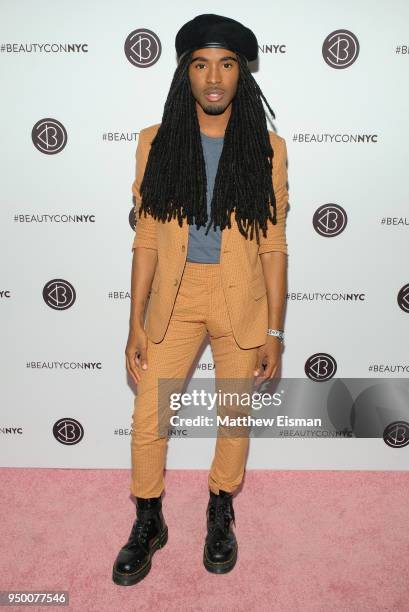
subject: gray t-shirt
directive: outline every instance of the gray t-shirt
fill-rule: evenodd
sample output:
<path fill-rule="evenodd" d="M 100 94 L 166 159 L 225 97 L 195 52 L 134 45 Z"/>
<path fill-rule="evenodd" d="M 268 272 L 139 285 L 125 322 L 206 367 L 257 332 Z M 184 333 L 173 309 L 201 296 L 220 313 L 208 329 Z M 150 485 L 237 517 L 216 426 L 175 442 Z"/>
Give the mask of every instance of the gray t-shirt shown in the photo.
<path fill-rule="evenodd" d="M 205 233 L 207 224 L 210 219 L 211 202 L 216 175 L 225 137 L 210 137 L 201 132 L 201 137 L 205 162 L 207 182 L 207 206 L 208 220 L 205 226 L 201 226 L 198 230 L 194 224 L 189 226 L 187 261 L 205 263 L 219 263 L 220 255 L 221 231 L 218 225 L 215 231 L 212 224 L 206 237 Z"/>

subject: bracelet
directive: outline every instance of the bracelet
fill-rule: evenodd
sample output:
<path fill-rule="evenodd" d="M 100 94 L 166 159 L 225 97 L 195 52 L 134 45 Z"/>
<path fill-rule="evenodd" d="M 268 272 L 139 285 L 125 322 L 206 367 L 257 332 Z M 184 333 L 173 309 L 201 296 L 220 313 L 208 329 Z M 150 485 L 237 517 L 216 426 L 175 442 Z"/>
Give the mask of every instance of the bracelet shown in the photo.
<path fill-rule="evenodd" d="M 279 330 L 268 328 L 267 331 L 267 335 L 279 337 L 282 342 L 284 341 L 284 332 L 283 330 Z"/>

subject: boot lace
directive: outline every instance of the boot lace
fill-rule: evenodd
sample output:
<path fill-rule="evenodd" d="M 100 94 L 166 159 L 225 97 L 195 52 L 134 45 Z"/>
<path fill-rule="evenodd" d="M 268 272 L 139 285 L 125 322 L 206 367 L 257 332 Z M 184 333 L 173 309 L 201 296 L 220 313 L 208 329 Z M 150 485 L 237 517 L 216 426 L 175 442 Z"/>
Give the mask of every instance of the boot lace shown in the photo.
<path fill-rule="evenodd" d="M 153 519 L 142 512 L 138 510 L 137 518 L 134 523 L 132 527 L 130 538 L 133 544 L 140 543 L 144 548 L 148 548 L 148 536 L 150 527 L 152 523 Z"/>
<path fill-rule="evenodd" d="M 209 532 L 215 532 L 220 530 L 224 533 L 228 533 L 230 526 L 230 522 L 232 519 L 235 526 L 235 516 L 233 507 L 231 499 L 225 501 L 214 504 L 216 505 L 211 504 L 209 508 Z"/>

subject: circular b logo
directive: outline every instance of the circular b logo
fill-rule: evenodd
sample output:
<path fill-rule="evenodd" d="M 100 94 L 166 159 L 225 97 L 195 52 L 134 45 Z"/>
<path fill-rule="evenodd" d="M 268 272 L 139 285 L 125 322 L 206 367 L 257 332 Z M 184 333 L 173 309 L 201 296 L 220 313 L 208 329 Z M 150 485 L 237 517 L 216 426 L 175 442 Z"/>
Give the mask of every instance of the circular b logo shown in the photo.
<path fill-rule="evenodd" d="M 331 355 L 324 353 L 317 353 L 310 356 L 306 361 L 304 371 L 309 379 L 319 382 L 331 379 L 336 374 L 337 366 L 335 359 Z"/>
<path fill-rule="evenodd" d="M 130 211 L 128 217 L 129 224 L 134 232 L 136 229 L 136 223 L 137 221 L 135 213 L 135 206 L 133 206 Z"/>
<path fill-rule="evenodd" d="M 359 53 L 359 43 L 357 38 L 352 32 L 345 29 L 339 29 L 329 34 L 323 42 L 322 51 L 323 58 L 327 64 L 333 68 L 340 69 L 347 68 L 355 62 Z"/>
<path fill-rule="evenodd" d="M 65 445 L 74 445 L 80 442 L 84 435 L 84 431 L 83 427 L 81 423 L 75 419 L 71 418 L 62 418 L 55 423 L 53 427 L 53 433 L 55 438 L 61 443 Z"/>
<path fill-rule="evenodd" d="M 401 448 L 409 444 L 409 423 L 402 421 L 395 421 L 397 422 L 390 423 L 385 429 L 383 433 L 383 438 L 386 444 L 394 448 Z"/>
<path fill-rule="evenodd" d="M 42 153 L 51 155 L 61 152 L 67 144 L 67 133 L 64 125 L 55 119 L 47 118 L 37 121 L 32 130 L 32 140 L 35 147 Z"/>
<path fill-rule="evenodd" d="M 344 230 L 347 224 L 347 215 L 345 210 L 340 205 L 329 203 L 319 207 L 316 211 L 313 217 L 313 224 L 314 228 L 321 236 L 328 237 L 336 236 Z"/>
<path fill-rule="evenodd" d="M 143 28 L 132 31 L 127 37 L 124 44 L 124 48 L 125 54 L 129 62 L 138 67 L 145 68 L 152 66 L 159 60 L 161 53 L 161 43 L 158 36 L 154 32 L 144 28 Z"/>
<path fill-rule="evenodd" d="M 48 282 L 47 282 L 43 289 L 43 299 L 48 306 L 56 310 L 64 310 L 69 308 L 74 304 L 76 297 L 76 293 L 72 284 L 63 279 L 54 279 Z"/>
<path fill-rule="evenodd" d="M 397 297 L 397 301 L 399 306 L 404 312 L 409 313 L 409 284 L 405 284 L 400 290 Z"/>

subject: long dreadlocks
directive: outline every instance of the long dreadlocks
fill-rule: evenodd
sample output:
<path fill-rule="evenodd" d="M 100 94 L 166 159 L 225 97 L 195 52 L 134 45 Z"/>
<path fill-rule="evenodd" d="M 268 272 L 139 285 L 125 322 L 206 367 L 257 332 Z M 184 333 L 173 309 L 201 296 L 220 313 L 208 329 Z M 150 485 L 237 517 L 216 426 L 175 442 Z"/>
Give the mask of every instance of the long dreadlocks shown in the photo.
<path fill-rule="evenodd" d="M 247 59 L 236 53 L 239 65 L 239 75 L 236 94 L 232 101 L 232 111 L 226 128 L 223 147 L 218 166 L 211 205 L 211 217 L 206 229 L 207 234 L 213 221 L 213 227 L 231 227 L 230 213 L 235 209 L 235 217 L 240 233 L 248 239 L 248 231 L 251 226 L 250 240 L 255 230 L 258 244 L 260 228 L 266 236 L 268 218 L 276 225 L 276 203 L 272 180 L 272 162 L 274 153 L 270 142 L 261 97 L 265 102 L 271 114 L 275 116 L 260 88 L 248 69 Z M 143 211 L 164 222 L 177 216 L 180 227 L 185 217 L 190 225 L 195 223 L 197 228 L 205 225 L 208 219 L 207 210 L 207 186 L 205 165 L 194 96 L 191 91 L 188 69 L 193 53 L 188 53 L 182 58 L 175 71 L 163 112 L 162 122 L 152 143 L 140 190 L 142 202 L 139 212 L 139 218 Z M 273 217 L 269 207 L 273 207 Z"/>

